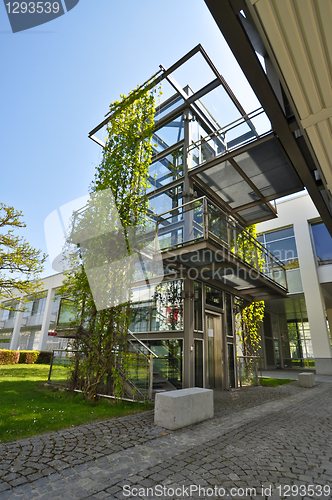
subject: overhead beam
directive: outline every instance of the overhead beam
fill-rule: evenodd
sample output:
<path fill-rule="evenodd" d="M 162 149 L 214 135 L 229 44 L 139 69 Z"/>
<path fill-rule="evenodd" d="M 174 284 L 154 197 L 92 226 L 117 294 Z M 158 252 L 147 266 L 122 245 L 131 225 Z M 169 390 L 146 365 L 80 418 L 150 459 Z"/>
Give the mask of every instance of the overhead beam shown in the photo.
<path fill-rule="evenodd" d="M 257 57 L 249 39 L 244 29 L 238 16 L 238 10 L 240 3 L 235 3 L 230 0 L 204 0 L 224 37 L 241 67 L 245 75 L 263 107 L 271 122 L 273 127 L 299 176 L 321 216 L 327 228 L 332 236 L 332 217 L 317 187 L 314 179 L 290 129 L 287 120 L 271 86 Z"/>

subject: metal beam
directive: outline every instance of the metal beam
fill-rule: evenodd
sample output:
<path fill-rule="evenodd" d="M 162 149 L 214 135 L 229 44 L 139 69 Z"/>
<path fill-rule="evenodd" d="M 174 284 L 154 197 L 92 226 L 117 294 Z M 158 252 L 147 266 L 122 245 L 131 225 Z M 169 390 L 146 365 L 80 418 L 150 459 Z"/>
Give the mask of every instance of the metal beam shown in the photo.
<path fill-rule="evenodd" d="M 271 86 L 257 57 L 248 37 L 237 14 L 239 14 L 232 0 L 225 0 L 221 3 L 220 0 L 204 0 L 229 46 L 262 105 L 271 122 L 273 127 L 299 176 L 307 189 L 309 194 L 331 235 L 332 235 L 332 217 L 317 187 L 314 179 L 290 129 L 287 120 Z"/>

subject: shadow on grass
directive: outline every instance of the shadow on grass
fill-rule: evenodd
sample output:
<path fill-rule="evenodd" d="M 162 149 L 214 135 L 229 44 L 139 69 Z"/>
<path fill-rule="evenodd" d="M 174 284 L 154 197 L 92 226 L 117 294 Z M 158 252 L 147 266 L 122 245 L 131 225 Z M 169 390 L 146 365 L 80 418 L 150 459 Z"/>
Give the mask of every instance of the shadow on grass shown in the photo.
<path fill-rule="evenodd" d="M 59 390 L 55 387 L 46 387 L 42 385 L 47 381 L 49 365 L 0 365 L 0 388 L 1 396 L 0 419 L 0 442 L 6 442 L 46 432 L 54 431 L 69 427 L 73 427 L 90 421 L 116 417 L 153 408 L 152 404 L 147 404 L 105 400 L 100 397 L 99 401 L 89 403 L 84 400 L 82 394 L 68 392 L 67 390 Z M 59 373 L 58 382 L 65 382 L 66 378 L 61 378 Z"/>

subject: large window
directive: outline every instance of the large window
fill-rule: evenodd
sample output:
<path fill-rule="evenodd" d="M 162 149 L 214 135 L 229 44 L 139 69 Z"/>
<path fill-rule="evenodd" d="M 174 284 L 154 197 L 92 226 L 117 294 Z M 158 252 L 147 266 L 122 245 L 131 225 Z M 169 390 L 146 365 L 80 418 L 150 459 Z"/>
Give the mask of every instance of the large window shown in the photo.
<path fill-rule="evenodd" d="M 280 260 L 284 263 L 286 269 L 293 269 L 299 267 L 297 249 L 296 245 L 294 231 L 292 226 L 287 228 L 279 229 L 279 230 L 258 235 L 257 240 L 262 244 L 272 253 Z"/>
<path fill-rule="evenodd" d="M 164 186 L 168 183 L 178 179 L 183 176 L 183 147 L 175 150 L 160 158 L 152 163 L 151 164 L 149 170 L 149 180 L 150 186 L 147 190 L 148 193 L 156 189 Z"/>
<path fill-rule="evenodd" d="M 152 144 L 153 152 L 158 153 L 167 149 L 178 142 L 184 139 L 184 125 L 183 116 L 181 115 L 165 125 L 153 133 Z"/>
<path fill-rule="evenodd" d="M 312 231 L 314 243 L 318 264 L 319 266 L 323 265 L 332 264 L 332 239 L 324 223 L 320 223 L 312 224 Z"/>
<path fill-rule="evenodd" d="M 182 280 L 165 282 L 158 285 L 136 289 L 133 292 L 131 314 L 132 313 L 130 330 L 134 332 L 145 332 L 174 331 L 183 330 L 183 315 Z"/>

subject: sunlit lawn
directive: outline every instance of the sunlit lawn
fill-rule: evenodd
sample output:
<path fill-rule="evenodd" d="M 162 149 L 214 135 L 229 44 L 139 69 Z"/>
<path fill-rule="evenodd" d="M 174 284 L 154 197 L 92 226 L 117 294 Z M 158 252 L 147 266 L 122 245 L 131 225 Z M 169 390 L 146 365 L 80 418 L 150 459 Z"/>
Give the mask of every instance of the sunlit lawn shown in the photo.
<path fill-rule="evenodd" d="M 115 402 L 101 398 L 97 403 L 86 403 L 80 393 L 69 393 L 65 390 L 61 391 L 43 385 L 48 379 L 49 365 L 22 365 L 0 365 L 0 442 L 10 441 L 38 434 L 78 425 L 90 421 L 124 415 L 152 408 L 153 406 L 140 403 L 122 402 Z M 52 381 L 65 382 L 67 375 L 67 367 L 56 366 L 52 376 Z"/>
<path fill-rule="evenodd" d="M 275 387 L 276 386 L 287 384 L 291 382 L 294 382 L 294 380 L 290 379 L 279 379 L 275 378 L 259 377 L 259 381 L 261 386 Z"/>

